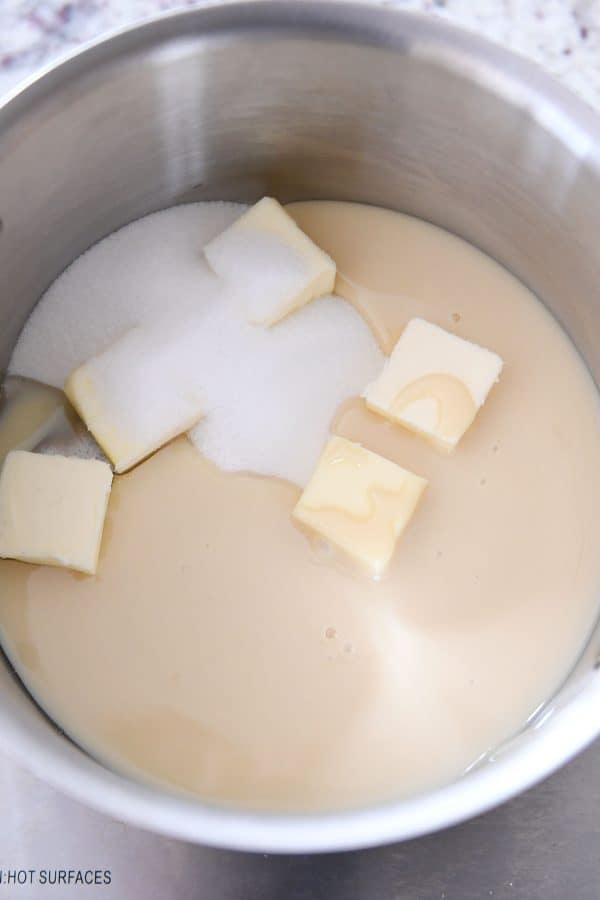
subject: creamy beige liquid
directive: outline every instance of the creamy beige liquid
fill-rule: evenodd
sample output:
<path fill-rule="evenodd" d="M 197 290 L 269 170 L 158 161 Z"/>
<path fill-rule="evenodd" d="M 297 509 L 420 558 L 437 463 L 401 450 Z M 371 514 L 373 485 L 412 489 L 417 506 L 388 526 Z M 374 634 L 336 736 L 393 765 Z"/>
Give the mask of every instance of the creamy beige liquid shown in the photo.
<path fill-rule="evenodd" d="M 99 571 L 95 578 L 7 561 L 0 562 L 0 621 L 4 645 L 28 686 L 57 722 L 96 755 L 123 768 L 219 802 L 274 809 L 335 808 L 398 797 L 450 780 L 518 728 L 558 686 L 579 652 L 597 614 L 600 577 L 600 414 L 595 388 L 571 344 L 541 304 L 512 277 L 471 246 L 423 222 L 381 210 L 334 203 L 308 203 L 291 208 L 300 225 L 338 262 L 340 290 L 365 314 L 388 351 L 410 317 L 419 315 L 498 352 L 506 361 L 501 380 L 453 456 L 438 455 L 426 442 L 365 411 L 361 401 L 349 402 L 337 415 L 337 431 L 427 477 L 430 484 L 384 579 L 375 584 L 322 555 L 289 519 L 299 489 L 273 479 L 218 472 L 183 437 L 114 484 Z"/>

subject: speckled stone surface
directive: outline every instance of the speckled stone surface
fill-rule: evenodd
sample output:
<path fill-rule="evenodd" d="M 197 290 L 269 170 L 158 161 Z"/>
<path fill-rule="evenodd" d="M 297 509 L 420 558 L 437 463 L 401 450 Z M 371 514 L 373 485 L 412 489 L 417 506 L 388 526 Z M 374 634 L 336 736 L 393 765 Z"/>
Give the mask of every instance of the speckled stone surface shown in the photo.
<path fill-rule="evenodd" d="M 480 33 L 532 59 L 543 66 L 598 109 L 600 109 L 600 0 L 369 0 L 374 3 L 437 17 Z M 0 96 L 38 68 L 71 51 L 81 44 L 108 32 L 160 13 L 202 5 L 203 0 L 72 0 L 0 0 Z"/>

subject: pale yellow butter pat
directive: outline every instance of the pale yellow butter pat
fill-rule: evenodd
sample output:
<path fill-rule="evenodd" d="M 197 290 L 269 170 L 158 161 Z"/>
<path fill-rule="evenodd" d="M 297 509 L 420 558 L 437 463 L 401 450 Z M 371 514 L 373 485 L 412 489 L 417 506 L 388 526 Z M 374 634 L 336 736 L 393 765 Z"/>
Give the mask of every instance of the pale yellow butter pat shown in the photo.
<path fill-rule="evenodd" d="M 333 291 L 337 267 L 332 259 L 311 241 L 276 200 L 265 197 L 245 213 L 231 226 L 204 247 L 205 256 L 213 271 L 226 282 L 237 298 L 247 320 L 252 324 L 271 325 L 311 300 Z"/>
<path fill-rule="evenodd" d="M 504 363 L 497 354 L 448 332 L 439 327 L 416 317 L 408 323 L 395 347 L 380 376 L 364 391 L 363 396 L 370 409 L 422 435 L 438 448 L 446 452 L 451 452 L 471 424 L 493 385 L 498 381 Z"/>
<path fill-rule="evenodd" d="M 334 435 L 328 442 L 310 481 L 293 512 L 295 518 L 356 559 L 374 575 L 381 574 L 391 558 L 398 538 L 408 523 L 427 483 L 424 479 L 356 443 Z"/>
<path fill-rule="evenodd" d="M 64 387 L 65 392 L 85 423 L 114 465 L 117 474 L 126 471 L 172 439 L 197 424 L 203 414 L 205 398 L 195 375 L 197 350 L 194 329 L 183 327 L 179 329 L 148 330 L 141 328 L 134 328 L 112 344 L 103 352 L 87 361 L 69 376 Z"/>
<path fill-rule="evenodd" d="M 96 570 L 108 500 L 113 476 L 109 464 L 98 460 L 73 458 L 55 455 L 45 455 L 16 450 L 9 453 L 5 460 L 0 477 L 0 557 L 73 569 L 92 575 Z"/>

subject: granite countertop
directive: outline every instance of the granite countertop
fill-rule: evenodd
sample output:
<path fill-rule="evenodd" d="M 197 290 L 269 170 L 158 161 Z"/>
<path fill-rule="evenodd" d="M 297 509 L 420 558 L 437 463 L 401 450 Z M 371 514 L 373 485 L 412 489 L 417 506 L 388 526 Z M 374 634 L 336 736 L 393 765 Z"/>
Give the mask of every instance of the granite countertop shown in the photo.
<path fill-rule="evenodd" d="M 374 3 L 399 9 L 419 12 L 448 21 L 480 33 L 532 59 L 543 66 L 600 111 L 600 0 L 369 0 Z M 135 23 L 158 13 L 204 5 L 203 0 L 73 0 L 0 0 L 0 96 L 38 68 L 71 51 L 80 44 L 111 30 Z"/>

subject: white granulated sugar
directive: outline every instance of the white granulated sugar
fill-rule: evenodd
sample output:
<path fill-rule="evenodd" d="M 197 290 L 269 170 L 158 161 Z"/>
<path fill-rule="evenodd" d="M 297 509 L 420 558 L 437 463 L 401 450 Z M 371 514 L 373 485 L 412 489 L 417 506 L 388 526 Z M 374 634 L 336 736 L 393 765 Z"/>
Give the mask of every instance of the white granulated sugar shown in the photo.
<path fill-rule="evenodd" d="M 142 326 L 150 343 L 157 338 L 180 348 L 181 363 L 177 368 L 178 381 L 188 371 L 190 390 L 202 390 L 206 416 L 189 434 L 196 447 L 221 468 L 277 476 L 304 486 L 328 436 L 329 425 L 341 401 L 358 394 L 379 372 L 385 360 L 364 320 L 345 300 L 330 296 L 317 299 L 269 329 L 249 325 L 240 314 L 235 300 L 202 260 L 202 246 L 209 238 L 229 225 L 245 208 L 227 204 L 194 204 L 151 215 L 115 233 L 79 258 L 47 291 L 28 322 L 11 361 L 10 371 L 61 387 L 69 372 L 107 347 L 133 325 Z M 121 376 L 115 370 L 113 380 L 117 390 Z M 142 415 L 152 416 L 152 405 Z"/>
<path fill-rule="evenodd" d="M 204 455 L 226 470 L 243 470 L 282 477 L 300 485 L 306 484 L 328 436 L 331 420 L 338 406 L 346 399 L 359 393 L 372 374 L 379 371 L 384 359 L 369 329 L 351 306 L 341 298 L 329 296 L 313 301 L 268 331 L 248 325 L 219 307 L 223 338 L 220 346 L 212 348 L 213 357 L 206 371 L 205 383 L 209 399 L 208 414 L 189 435 Z M 218 333 L 219 327 L 212 323 L 205 330 L 207 346 L 213 329 Z"/>
<path fill-rule="evenodd" d="M 158 448 L 197 423 L 205 409 L 204 391 L 196 364 L 197 344 L 193 331 L 166 323 L 162 327 L 136 326 L 73 372 L 65 384 L 67 395 L 113 463 L 117 472 L 125 471 Z"/>
<path fill-rule="evenodd" d="M 223 281 L 237 301 L 242 315 L 253 324 L 272 325 L 313 299 L 331 293 L 334 287 L 336 270 L 335 262 L 325 253 L 300 229 L 278 201 L 270 197 L 263 197 L 233 224 L 204 247 L 204 254 L 211 268 Z"/>
<path fill-rule="evenodd" d="M 214 271 L 227 280 L 232 287 L 236 287 L 241 310 L 250 322 L 263 322 L 277 317 L 282 297 L 290 297 L 300 293 L 311 275 L 311 268 L 300 254 L 276 236 L 263 231 L 247 229 L 231 229 L 210 247 L 210 254 L 205 252 Z"/>
<path fill-rule="evenodd" d="M 202 246 L 230 225 L 245 209 L 244 205 L 229 203 L 203 203 L 177 207 L 145 217 L 114 233 L 82 255 L 53 283 L 35 308 L 20 337 L 10 363 L 9 374 L 22 375 L 62 388 L 68 374 L 88 359 L 104 349 L 132 326 L 148 322 L 167 313 L 194 311 L 205 292 L 213 289 L 216 278 L 203 257 Z"/>

